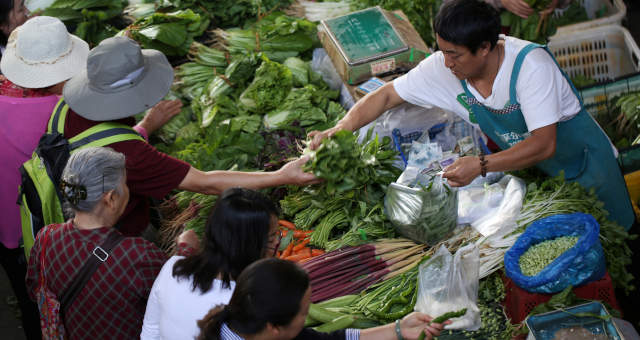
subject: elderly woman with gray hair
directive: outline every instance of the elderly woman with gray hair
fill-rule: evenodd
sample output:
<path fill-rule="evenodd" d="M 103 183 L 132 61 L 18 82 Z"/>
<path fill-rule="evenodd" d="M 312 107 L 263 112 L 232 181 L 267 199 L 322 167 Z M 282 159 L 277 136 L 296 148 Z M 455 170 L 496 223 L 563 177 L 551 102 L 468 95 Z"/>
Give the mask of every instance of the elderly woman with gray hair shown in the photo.
<path fill-rule="evenodd" d="M 96 338 L 130 339 L 139 337 L 147 299 L 155 278 L 166 259 L 164 253 L 153 244 L 139 237 L 124 237 L 113 227 L 123 213 L 129 198 L 129 191 L 126 184 L 125 156 L 108 148 L 97 148 L 93 147 L 79 150 L 71 155 L 62 175 L 62 189 L 64 198 L 74 216 L 65 223 L 49 225 L 38 233 L 29 261 L 26 283 L 32 299 L 40 298 L 43 291 L 56 296 L 61 305 L 60 310 L 68 339 Z"/>

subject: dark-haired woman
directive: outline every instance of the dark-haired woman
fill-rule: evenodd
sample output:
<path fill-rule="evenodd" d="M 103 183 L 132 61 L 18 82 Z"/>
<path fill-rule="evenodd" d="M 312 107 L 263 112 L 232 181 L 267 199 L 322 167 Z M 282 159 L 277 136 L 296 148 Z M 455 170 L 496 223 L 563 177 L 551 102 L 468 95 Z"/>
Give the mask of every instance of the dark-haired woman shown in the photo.
<path fill-rule="evenodd" d="M 274 258 L 259 260 L 250 266 L 238 277 L 235 290 L 228 304 L 217 306 L 208 313 L 206 317 L 198 322 L 201 332 L 197 340 L 239 340 L 243 339 L 258 340 L 321 339 L 371 340 L 376 339 L 417 339 L 424 330 L 427 340 L 438 335 L 442 329 L 442 324 L 429 324 L 431 316 L 415 312 L 394 323 L 363 330 L 349 329 L 328 333 L 320 333 L 308 328 L 304 328 L 304 323 L 308 313 L 311 291 L 307 273 L 294 263 Z"/>
<path fill-rule="evenodd" d="M 278 209 L 268 198 L 256 191 L 238 188 L 232 188 L 223 192 L 213 209 L 206 223 L 205 232 L 200 251 L 190 257 L 172 256 L 163 267 L 154 284 L 148 302 L 141 335 L 141 339 L 193 339 L 199 332 L 196 322 L 208 313 L 211 307 L 228 302 L 235 287 L 235 280 L 246 267 L 259 259 L 273 255 L 279 239 L 279 232 L 277 224 Z"/>
<path fill-rule="evenodd" d="M 24 0 L 0 0 L 0 56 L 5 53 L 5 48 L 9 36 L 14 29 L 24 23 L 28 19 L 29 13 L 24 4 Z"/>

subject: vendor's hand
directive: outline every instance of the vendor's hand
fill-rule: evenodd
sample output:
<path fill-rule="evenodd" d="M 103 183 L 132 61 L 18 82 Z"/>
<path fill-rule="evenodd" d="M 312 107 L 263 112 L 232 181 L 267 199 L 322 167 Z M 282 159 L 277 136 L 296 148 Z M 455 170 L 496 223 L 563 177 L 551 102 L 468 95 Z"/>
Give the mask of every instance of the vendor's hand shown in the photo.
<path fill-rule="evenodd" d="M 150 135 L 155 131 L 161 127 L 181 111 L 182 106 L 182 102 L 179 100 L 163 100 L 151 108 L 139 124 L 141 126 L 145 129 L 148 135 Z"/>
<path fill-rule="evenodd" d="M 313 150 L 317 149 L 322 143 L 322 139 L 328 138 L 332 136 L 337 132 L 341 130 L 341 128 L 337 126 L 334 127 L 323 131 L 312 131 L 308 133 L 308 137 L 312 139 L 309 145 L 310 149 Z"/>
<path fill-rule="evenodd" d="M 502 7 L 516 15 L 526 19 L 528 17 L 534 13 L 534 11 L 525 1 L 521 0 L 501 0 Z"/>
<path fill-rule="evenodd" d="M 193 229 L 189 229 L 181 233 L 176 239 L 176 245 L 185 244 L 190 247 L 194 249 L 196 252 L 199 251 L 200 245 L 200 240 L 196 233 L 195 233 Z"/>
<path fill-rule="evenodd" d="M 302 170 L 302 166 L 309 160 L 309 156 L 304 156 L 286 164 L 280 169 L 278 171 L 283 178 L 285 178 L 285 184 L 292 184 L 300 186 L 307 185 L 315 184 L 321 182 L 321 180 L 311 173 L 305 172 Z"/>
<path fill-rule="evenodd" d="M 452 164 L 446 168 L 442 177 L 447 179 L 449 184 L 454 187 L 460 187 L 468 184 L 481 174 L 480 159 L 476 156 L 466 156 L 458 159 Z"/>
<path fill-rule="evenodd" d="M 435 336 L 439 336 L 445 324 L 451 323 L 448 321 L 443 324 L 431 324 L 432 317 L 426 314 L 418 312 L 413 312 L 402 319 L 400 323 L 400 327 L 403 338 L 411 340 L 419 338 L 421 333 L 424 331 L 426 340 L 432 339 Z"/>

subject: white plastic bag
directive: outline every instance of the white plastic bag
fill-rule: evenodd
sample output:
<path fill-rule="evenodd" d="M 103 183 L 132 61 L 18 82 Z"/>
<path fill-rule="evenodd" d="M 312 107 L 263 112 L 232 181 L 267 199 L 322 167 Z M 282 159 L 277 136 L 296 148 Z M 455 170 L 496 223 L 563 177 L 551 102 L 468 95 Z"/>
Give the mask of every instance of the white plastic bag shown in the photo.
<path fill-rule="evenodd" d="M 415 310 L 429 315 L 435 318 L 445 313 L 457 311 L 466 308 L 466 314 L 460 317 L 451 319 L 452 323 L 446 326 L 445 329 L 462 329 L 470 331 L 478 330 L 482 324 L 480 316 L 480 311 L 477 305 L 477 300 L 479 281 L 478 265 L 479 261 L 479 251 L 475 245 L 471 244 L 459 249 L 453 257 L 445 246 L 441 246 L 433 256 L 419 267 L 418 288 L 418 295 Z"/>
<path fill-rule="evenodd" d="M 515 220 L 520 212 L 526 192 L 526 185 L 522 179 L 510 175 L 506 175 L 496 183 L 489 185 L 470 185 L 460 189 L 458 192 L 458 224 L 468 223 L 477 231 L 484 236 L 488 237 L 499 231 L 503 234 L 505 232 L 511 232 L 515 224 Z"/>

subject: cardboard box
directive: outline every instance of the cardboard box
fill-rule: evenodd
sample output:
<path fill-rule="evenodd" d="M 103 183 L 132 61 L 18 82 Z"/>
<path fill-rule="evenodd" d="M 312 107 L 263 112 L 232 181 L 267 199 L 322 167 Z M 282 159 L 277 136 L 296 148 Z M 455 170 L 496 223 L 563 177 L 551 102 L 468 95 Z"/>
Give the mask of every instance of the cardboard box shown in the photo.
<path fill-rule="evenodd" d="M 431 52 L 413 26 L 401 11 L 388 12 L 377 6 L 367 9 L 351 13 L 341 17 L 321 21 L 318 34 L 321 41 L 343 81 L 348 85 L 355 85 L 367 80 L 374 76 L 385 76 L 390 74 L 406 72 L 415 66 Z"/>

